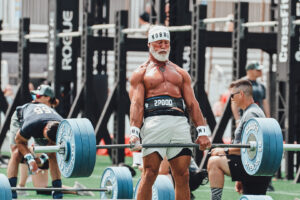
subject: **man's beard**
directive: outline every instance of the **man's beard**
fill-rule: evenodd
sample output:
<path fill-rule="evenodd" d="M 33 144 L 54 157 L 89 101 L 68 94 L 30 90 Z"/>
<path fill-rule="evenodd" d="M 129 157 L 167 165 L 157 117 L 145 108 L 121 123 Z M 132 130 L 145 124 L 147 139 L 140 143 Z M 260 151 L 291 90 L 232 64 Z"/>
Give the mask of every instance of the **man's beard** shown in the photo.
<path fill-rule="evenodd" d="M 151 45 L 149 50 L 153 57 L 157 60 L 163 62 L 167 61 L 169 57 L 170 49 L 167 50 L 155 51 Z M 161 54 L 159 53 L 162 52 L 167 52 L 163 54 Z"/>

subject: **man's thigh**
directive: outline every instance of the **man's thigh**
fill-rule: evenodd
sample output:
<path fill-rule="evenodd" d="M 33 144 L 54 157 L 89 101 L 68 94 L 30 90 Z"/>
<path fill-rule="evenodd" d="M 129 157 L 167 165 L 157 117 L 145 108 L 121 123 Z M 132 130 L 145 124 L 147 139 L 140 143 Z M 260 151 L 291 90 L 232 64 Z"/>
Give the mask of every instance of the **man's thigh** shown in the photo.
<path fill-rule="evenodd" d="M 235 155 L 227 155 L 228 163 L 232 179 L 232 181 L 242 181 L 249 177 L 249 176 L 246 172 L 244 168 L 243 164 L 241 160 L 241 156 Z"/>
<path fill-rule="evenodd" d="M 163 159 L 157 152 L 154 152 L 148 155 L 143 157 L 143 166 L 144 170 L 146 169 L 150 169 L 156 173 L 158 173 L 160 165 L 160 164 Z"/>
<path fill-rule="evenodd" d="M 172 170 L 172 174 L 173 173 L 175 177 L 176 175 L 177 174 L 181 174 L 188 170 L 190 164 L 191 158 L 191 156 L 185 155 L 182 156 L 180 156 L 176 158 L 169 160 L 170 165 Z"/>
<path fill-rule="evenodd" d="M 165 156 L 162 162 L 161 162 L 159 170 L 159 174 L 165 174 L 165 175 L 169 174 L 169 169 L 170 165 L 166 157 Z"/>

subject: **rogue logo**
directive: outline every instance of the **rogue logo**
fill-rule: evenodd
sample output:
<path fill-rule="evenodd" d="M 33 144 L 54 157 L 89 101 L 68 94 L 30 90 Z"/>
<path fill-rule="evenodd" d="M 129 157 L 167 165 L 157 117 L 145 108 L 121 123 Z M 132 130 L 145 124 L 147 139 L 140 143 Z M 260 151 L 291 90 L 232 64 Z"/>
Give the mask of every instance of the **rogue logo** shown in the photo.
<path fill-rule="evenodd" d="M 71 48 L 72 42 L 72 37 L 68 36 L 62 38 L 63 47 L 62 48 L 62 70 L 72 70 L 72 64 L 71 66 L 72 60 L 72 46 Z M 63 11 L 62 15 L 63 21 L 63 26 L 65 27 L 63 30 L 63 32 L 72 32 L 73 28 L 72 20 L 73 18 L 73 11 Z"/>
<path fill-rule="evenodd" d="M 288 61 L 288 55 L 289 37 L 289 0 L 281 0 L 280 5 L 279 16 L 280 16 L 279 20 L 281 20 L 281 28 L 280 43 L 279 62 L 283 63 Z"/>

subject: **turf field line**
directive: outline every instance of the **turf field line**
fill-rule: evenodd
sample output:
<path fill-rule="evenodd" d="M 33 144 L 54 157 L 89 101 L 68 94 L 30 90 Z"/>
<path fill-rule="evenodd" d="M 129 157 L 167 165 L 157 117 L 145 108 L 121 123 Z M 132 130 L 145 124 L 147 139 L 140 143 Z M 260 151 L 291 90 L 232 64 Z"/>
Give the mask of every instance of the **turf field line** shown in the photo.
<path fill-rule="evenodd" d="M 269 193 L 270 194 L 280 194 L 290 196 L 295 196 L 300 197 L 300 193 L 293 193 L 289 192 L 277 191 L 276 190 Z"/>

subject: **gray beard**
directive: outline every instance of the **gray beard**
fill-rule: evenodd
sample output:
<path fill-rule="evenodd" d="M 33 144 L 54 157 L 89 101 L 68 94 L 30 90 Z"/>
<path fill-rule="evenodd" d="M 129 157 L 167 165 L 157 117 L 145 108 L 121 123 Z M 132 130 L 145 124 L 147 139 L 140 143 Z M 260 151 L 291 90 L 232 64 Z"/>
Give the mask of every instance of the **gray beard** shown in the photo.
<path fill-rule="evenodd" d="M 170 50 L 168 50 L 166 54 L 160 54 L 153 49 L 151 45 L 149 50 L 153 57 L 157 60 L 163 62 L 167 61 L 169 57 Z"/>

